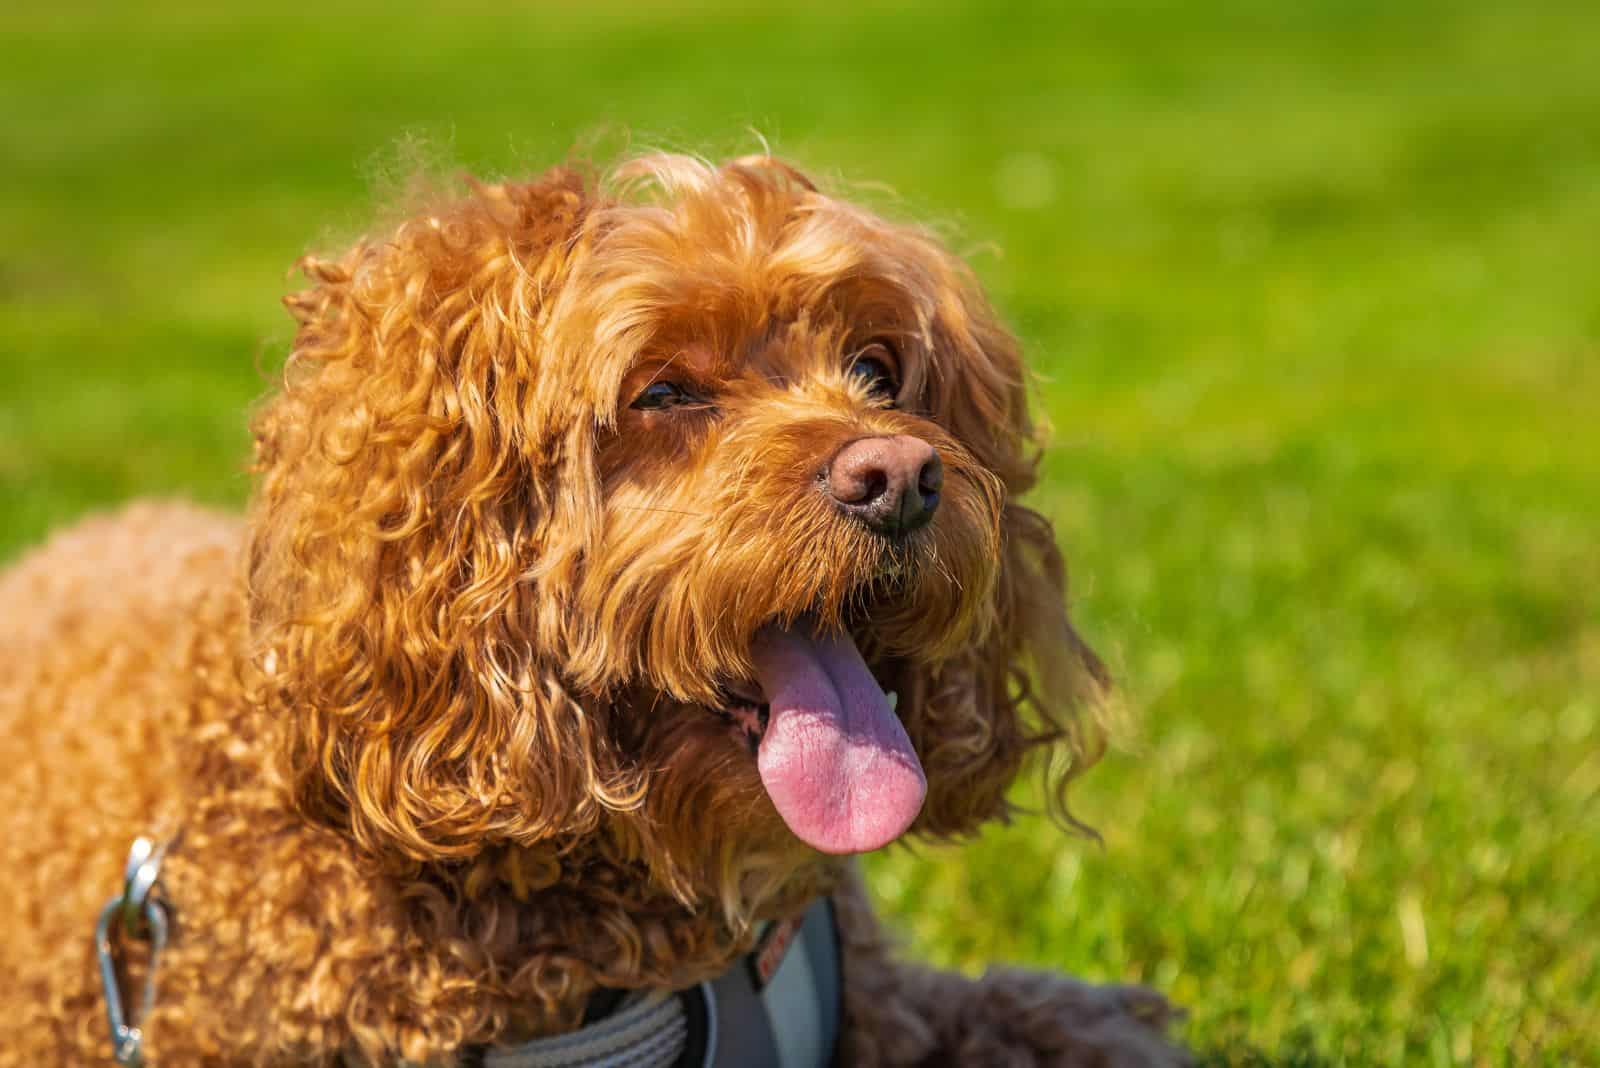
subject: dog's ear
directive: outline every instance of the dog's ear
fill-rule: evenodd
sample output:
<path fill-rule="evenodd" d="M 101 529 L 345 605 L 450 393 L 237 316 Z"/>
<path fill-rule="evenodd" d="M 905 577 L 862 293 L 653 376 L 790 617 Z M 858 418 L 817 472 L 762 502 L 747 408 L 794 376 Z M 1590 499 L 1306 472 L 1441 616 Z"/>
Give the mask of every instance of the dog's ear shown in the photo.
<path fill-rule="evenodd" d="M 909 666 L 901 683 L 901 712 L 924 764 L 930 790 L 915 830 L 939 838 L 971 833 L 983 822 L 1008 815 L 1007 791 L 1031 754 L 1042 759 L 1052 813 L 1069 826 L 1082 829 L 1066 807 L 1067 784 L 1099 758 L 1105 742 L 1100 718 L 1111 683 L 1101 661 L 1079 636 L 1067 616 L 1065 567 L 1049 522 L 1022 505 L 1008 504 L 1002 519 L 1002 561 L 995 593 L 995 617 L 984 637 L 970 648 L 939 664 Z"/>
<path fill-rule="evenodd" d="M 604 708 L 579 708 L 550 671 L 537 591 L 555 504 L 550 498 L 565 463 L 562 434 L 545 413 L 573 408 L 543 395 L 559 387 L 539 365 L 550 297 L 582 249 L 589 196 L 580 174 L 560 168 L 534 183 L 475 186 L 468 196 L 407 221 L 383 242 L 362 242 L 337 260 L 303 260 L 312 287 L 285 300 L 299 326 L 282 387 L 254 419 L 259 482 L 250 515 L 249 593 L 258 696 L 281 735 L 285 777 L 304 812 L 348 830 L 370 847 L 420 858 L 470 854 L 492 841 L 530 842 L 590 825 L 603 806 L 628 804 L 630 787 L 608 750 Z"/>
<path fill-rule="evenodd" d="M 926 411 L 957 438 L 1004 485 L 1004 501 L 998 515 L 1000 558 L 988 625 L 968 648 L 939 663 L 909 668 L 903 684 L 903 713 L 925 765 L 930 790 L 917 830 L 938 837 L 968 833 L 986 820 L 1007 815 L 1006 791 L 1031 753 L 1042 757 L 1052 810 L 1067 825 L 1082 829 L 1065 806 L 1068 782 L 1098 759 L 1104 748 L 1103 715 L 1111 684 L 1102 662 L 1077 633 L 1068 615 L 1066 568 L 1049 521 L 1016 501 L 1035 484 L 1041 441 L 1029 414 L 1026 372 L 1016 340 L 999 322 L 969 267 L 930 242 L 923 245 L 923 260 L 934 291 L 924 328 L 929 356 L 920 392 Z"/>

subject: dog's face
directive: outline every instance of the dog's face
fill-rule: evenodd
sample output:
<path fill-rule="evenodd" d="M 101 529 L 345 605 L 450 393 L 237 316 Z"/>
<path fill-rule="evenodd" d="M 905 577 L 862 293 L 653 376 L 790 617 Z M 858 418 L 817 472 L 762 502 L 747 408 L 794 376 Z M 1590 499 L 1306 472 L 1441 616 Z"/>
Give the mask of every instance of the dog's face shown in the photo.
<path fill-rule="evenodd" d="M 288 766 L 304 807 L 345 824 L 370 844 L 419 856 L 468 855 L 496 841 L 569 850 L 587 837 L 640 861 L 681 896 L 743 897 L 817 854 L 873 850 L 910 829 L 947 837 L 1004 811 L 1003 791 L 1031 746 L 1065 738 L 1078 764 L 1092 757 L 1093 738 L 1069 712 L 1096 693 L 1101 672 L 1066 622 L 1060 563 L 1047 525 L 1010 500 L 1033 479 L 1022 361 L 965 269 L 929 237 L 822 194 L 790 167 L 760 158 L 715 168 L 677 156 L 626 165 L 604 192 L 561 170 L 534 184 L 489 186 L 444 211 L 408 222 L 393 241 L 307 266 L 318 286 L 290 301 L 301 326 L 283 390 L 256 423 L 263 480 L 254 513 L 251 595 L 269 694 L 284 706 Z"/>

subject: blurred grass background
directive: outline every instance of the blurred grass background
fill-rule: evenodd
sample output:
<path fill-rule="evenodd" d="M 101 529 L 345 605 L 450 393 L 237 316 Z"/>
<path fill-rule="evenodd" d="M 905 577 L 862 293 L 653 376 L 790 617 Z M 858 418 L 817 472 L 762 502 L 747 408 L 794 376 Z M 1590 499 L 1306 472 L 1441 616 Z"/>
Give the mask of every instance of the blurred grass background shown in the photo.
<path fill-rule="evenodd" d="M 1054 518 L 1075 570 L 1080 619 L 1114 664 L 1144 729 L 1081 784 L 1075 808 L 1105 835 L 1097 848 L 1027 818 L 963 850 L 896 851 L 871 861 L 882 902 L 922 955 L 969 970 L 997 958 L 1156 984 L 1192 1008 L 1188 1039 L 1214 1063 L 1312 1065 L 1600 1063 L 1600 255 L 1600 5 L 1589 3 L 1092 3 L 1044 6 L 829 3 L 758 15 L 733 4 L 606 3 L 570 8 L 478 3 L 237 9 L 224 4 L 12 5 L 0 19 L 0 557 L 81 513 L 138 494 L 178 494 L 236 507 L 246 494 L 244 412 L 284 353 L 289 263 L 361 230 L 398 141 L 420 136 L 479 174 L 538 171 L 597 130 L 632 130 L 633 143 L 723 154 L 755 150 L 754 128 L 816 172 L 892 185 L 898 214 L 949 222 L 1031 351 L 1056 437 L 1038 504 Z"/>

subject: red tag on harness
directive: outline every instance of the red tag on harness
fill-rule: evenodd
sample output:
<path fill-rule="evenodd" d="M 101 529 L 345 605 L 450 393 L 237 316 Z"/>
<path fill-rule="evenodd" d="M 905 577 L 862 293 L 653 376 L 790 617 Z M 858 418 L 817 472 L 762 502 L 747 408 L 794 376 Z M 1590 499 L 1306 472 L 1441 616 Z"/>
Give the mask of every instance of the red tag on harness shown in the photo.
<path fill-rule="evenodd" d="M 758 993 L 769 983 L 781 965 L 791 944 L 803 924 L 804 916 L 794 916 L 772 924 L 763 935 L 755 948 L 748 957 L 753 982 Z"/>

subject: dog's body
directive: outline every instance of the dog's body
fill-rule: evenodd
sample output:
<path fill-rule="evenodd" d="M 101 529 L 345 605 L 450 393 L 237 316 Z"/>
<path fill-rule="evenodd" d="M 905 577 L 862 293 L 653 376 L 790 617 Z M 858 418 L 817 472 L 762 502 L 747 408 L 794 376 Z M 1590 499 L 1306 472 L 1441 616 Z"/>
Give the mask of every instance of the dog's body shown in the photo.
<path fill-rule="evenodd" d="M 66 532 L 0 577 L 0 866 L 19 905 L 0 937 L 0 1065 L 96 1064 L 110 1057 L 90 931 L 138 834 L 170 840 L 159 889 L 174 918 L 145 1040 L 151 1065 L 458 1063 L 463 1051 L 572 1031 L 599 989 L 678 989 L 720 972 L 751 945 L 758 925 L 834 894 L 842 954 L 844 1064 L 1169 1064 L 1183 1060 L 1162 1037 L 1170 1010 L 1149 992 L 1006 970 L 973 981 L 893 961 L 845 857 L 909 833 L 953 837 L 1005 812 L 1004 792 L 1029 750 L 1062 742 L 1078 767 L 1092 760 L 1097 738 L 1075 708 L 1094 702 L 1101 674 L 1066 622 L 1059 560 L 1047 525 L 1011 501 L 1033 477 L 1021 363 L 966 273 L 929 238 L 819 194 L 793 170 L 765 158 L 712 167 L 672 156 L 631 165 L 661 191 L 653 201 L 558 170 L 531 184 L 486 186 L 335 262 L 307 261 L 314 288 L 289 301 L 300 328 L 282 389 L 256 417 L 258 494 L 245 522 L 175 505 L 144 504 Z"/>

